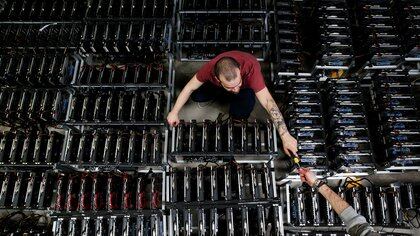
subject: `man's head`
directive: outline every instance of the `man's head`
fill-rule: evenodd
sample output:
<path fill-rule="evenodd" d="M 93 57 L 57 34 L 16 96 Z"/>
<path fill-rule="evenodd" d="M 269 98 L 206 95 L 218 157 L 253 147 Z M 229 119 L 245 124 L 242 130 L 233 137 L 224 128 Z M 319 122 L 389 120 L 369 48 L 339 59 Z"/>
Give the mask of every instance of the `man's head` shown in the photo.
<path fill-rule="evenodd" d="M 218 60 L 216 64 L 215 63 L 214 73 L 222 86 L 228 91 L 234 93 L 239 93 L 241 85 L 242 85 L 242 80 L 240 72 L 240 66 L 238 62 L 234 59 L 230 57 L 223 57 Z"/>

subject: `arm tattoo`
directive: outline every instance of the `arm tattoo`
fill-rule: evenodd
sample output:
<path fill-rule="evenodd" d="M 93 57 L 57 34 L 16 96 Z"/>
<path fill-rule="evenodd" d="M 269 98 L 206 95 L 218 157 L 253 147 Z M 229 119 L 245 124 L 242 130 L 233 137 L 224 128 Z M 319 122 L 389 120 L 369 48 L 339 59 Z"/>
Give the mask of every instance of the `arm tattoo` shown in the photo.
<path fill-rule="evenodd" d="M 266 106 L 269 113 L 271 117 L 276 128 L 278 129 L 280 136 L 282 136 L 287 133 L 288 133 L 287 127 L 285 123 L 284 119 L 277 105 L 273 99 L 268 99 L 267 102 Z"/>

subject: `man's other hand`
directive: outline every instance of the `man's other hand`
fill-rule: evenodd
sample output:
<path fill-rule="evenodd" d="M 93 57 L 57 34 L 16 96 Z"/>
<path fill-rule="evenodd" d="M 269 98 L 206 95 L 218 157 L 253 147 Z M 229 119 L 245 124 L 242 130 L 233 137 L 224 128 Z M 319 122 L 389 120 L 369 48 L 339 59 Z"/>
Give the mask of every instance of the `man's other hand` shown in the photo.
<path fill-rule="evenodd" d="M 168 113 L 167 120 L 168 124 L 173 127 L 177 126 L 179 124 L 179 120 L 178 113 L 172 111 Z"/>
<path fill-rule="evenodd" d="M 285 154 L 291 157 L 296 156 L 294 157 L 298 157 L 297 153 L 298 149 L 297 144 L 297 140 L 292 136 L 288 133 L 282 135 L 281 137 L 282 143 Z"/>
<path fill-rule="evenodd" d="M 301 168 L 297 171 L 299 171 L 299 176 L 300 174 L 301 181 L 306 183 L 310 186 L 313 187 L 317 178 L 314 172 L 313 172 L 308 168 Z"/>

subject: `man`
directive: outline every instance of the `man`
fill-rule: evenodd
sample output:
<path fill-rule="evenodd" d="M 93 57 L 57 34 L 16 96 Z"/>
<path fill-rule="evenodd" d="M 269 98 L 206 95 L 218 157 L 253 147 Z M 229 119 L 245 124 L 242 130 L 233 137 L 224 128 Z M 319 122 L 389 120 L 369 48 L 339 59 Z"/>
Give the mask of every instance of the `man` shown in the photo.
<path fill-rule="evenodd" d="M 232 117 L 238 119 L 247 119 L 252 111 L 255 103 L 255 96 L 269 114 L 277 130 L 282 141 L 284 151 L 288 156 L 297 155 L 297 142 L 295 138 L 290 135 L 287 128 L 282 115 L 278 107 L 267 88 L 264 81 L 259 63 L 254 56 L 248 53 L 237 51 L 228 51 L 217 56 L 202 67 L 193 77 L 182 90 L 178 97 L 174 106 L 167 116 L 168 123 L 172 126 L 178 125 L 179 121 L 178 113 L 190 97 L 196 102 L 210 102 L 217 98 L 221 98 L 230 102 L 229 112 Z"/>
<path fill-rule="evenodd" d="M 337 194 L 326 185 L 322 180 L 318 180 L 315 174 L 307 168 L 300 168 L 299 172 L 301 180 L 306 183 L 310 186 L 319 190 L 317 191 L 322 194 L 331 205 L 334 210 L 339 216 L 346 226 L 349 234 L 353 236 L 373 236 L 379 235 L 367 222 L 365 218 L 357 213 L 353 208 Z"/>

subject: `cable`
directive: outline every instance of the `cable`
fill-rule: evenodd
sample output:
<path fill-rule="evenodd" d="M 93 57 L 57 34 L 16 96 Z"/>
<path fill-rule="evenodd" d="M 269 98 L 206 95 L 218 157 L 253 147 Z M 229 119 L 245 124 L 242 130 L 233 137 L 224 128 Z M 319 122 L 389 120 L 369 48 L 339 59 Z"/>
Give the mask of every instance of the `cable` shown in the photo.
<path fill-rule="evenodd" d="M 152 194 L 152 208 L 157 209 L 159 208 L 160 202 L 160 192 L 158 191 L 153 191 Z"/>
<path fill-rule="evenodd" d="M 56 22 L 48 24 L 47 24 L 40 28 L 39 31 L 40 32 L 41 32 L 50 26 L 58 25 L 58 23 Z"/>
<path fill-rule="evenodd" d="M 274 155 L 272 155 L 270 159 L 266 162 L 266 165 L 269 165 L 274 158 Z"/>
<path fill-rule="evenodd" d="M 48 222 L 48 218 L 44 215 L 36 214 L 32 214 L 28 215 L 20 211 L 16 211 L 0 219 L 0 227 L 4 226 L 3 233 L 7 233 L 18 232 L 19 234 L 30 233 L 30 232 L 35 233 L 38 231 L 43 231 L 51 225 Z M 12 219 L 15 215 L 20 215 L 20 218 L 16 219 Z M 40 225 L 40 219 L 44 219 L 45 223 Z"/>
<path fill-rule="evenodd" d="M 13 212 L 4 217 L 0 219 L 0 226 L 6 225 L 3 223 L 7 220 L 9 220 L 16 215 L 18 215 L 18 214 L 24 217 L 26 215 L 21 211 L 15 211 L 17 212 Z"/>
<path fill-rule="evenodd" d="M 407 208 L 409 209 L 400 209 L 401 212 L 402 210 L 403 216 L 403 222 L 404 222 L 409 225 L 413 228 L 417 228 L 416 229 L 420 228 L 420 211 L 417 209 L 411 208 Z M 413 224 L 414 220 L 415 218 L 417 222 L 417 226 Z M 414 212 L 414 214 L 410 219 L 410 212 Z"/>
<path fill-rule="evenodd" d="M 360 183 L 364 180 L 365 180 L 370 183 L 370 184 L 372 187 L 374 186 L 372 182 L 368 179 L 366 177 L 358 178 L 360 177 L 355 177 L 355 179 L 353 179 L 350 177 L 346 177 L 345 181 L 343 186 L 347 189 L 344 191 L 347 191 L 353 188 L 365 187 Z"/>
<path fill-rule="evenodd" d="M 207 167 L 207 166 L 209 163 L 209 161 L 205 161 L 207 162 L 203 165 L 204 164 L 200 164 L 199 163 L 198 168 L 203 168 Z"/>

